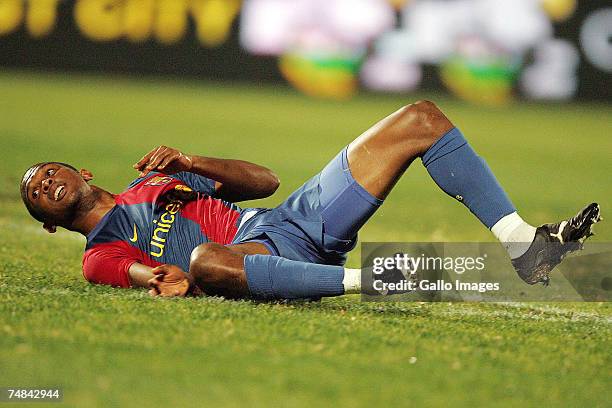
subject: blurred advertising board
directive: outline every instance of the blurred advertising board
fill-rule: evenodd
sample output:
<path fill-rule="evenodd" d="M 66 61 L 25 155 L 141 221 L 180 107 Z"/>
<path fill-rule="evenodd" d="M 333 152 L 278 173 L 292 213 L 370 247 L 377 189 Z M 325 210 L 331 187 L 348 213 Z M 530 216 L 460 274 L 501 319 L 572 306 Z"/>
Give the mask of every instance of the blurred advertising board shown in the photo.
<path fill-rule="evenodd" d="M 517 98 L 552 101 L 582 99 L 609 101 L 612 97 L 612 42 L 612 9 L 603 2 L 566 0 L 170 0 L 0 0 L 0 67 L 168 75 L 216 80 L 287 82 L 308 95 L 341 99 L 351 97 L 360 89 L 400 93 L 445 89 L 461 98 L 478 103 L 503 104 Z"/>

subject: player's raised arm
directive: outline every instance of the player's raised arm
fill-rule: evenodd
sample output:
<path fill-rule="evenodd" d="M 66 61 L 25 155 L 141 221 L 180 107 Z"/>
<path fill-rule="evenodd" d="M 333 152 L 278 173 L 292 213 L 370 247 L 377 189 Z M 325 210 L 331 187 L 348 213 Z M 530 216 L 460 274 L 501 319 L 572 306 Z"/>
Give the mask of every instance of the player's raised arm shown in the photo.
<path fill-rule="evenodd" d="M 279 180 L 275 173 L 265 167 L 241 160 L 223 159 L 185 154 L 176 149 L 164 146 L 160 146 L 143 156 L 133 167 L 141 172 L 141 177 L 146 176 L 149 172 L 154 171 L 170 174 L 186 171 L 206 177 L 216 182 L 215 188 L 219 198 L 234 202 L 268 197 L 274 193 L 280 184 Z"/>

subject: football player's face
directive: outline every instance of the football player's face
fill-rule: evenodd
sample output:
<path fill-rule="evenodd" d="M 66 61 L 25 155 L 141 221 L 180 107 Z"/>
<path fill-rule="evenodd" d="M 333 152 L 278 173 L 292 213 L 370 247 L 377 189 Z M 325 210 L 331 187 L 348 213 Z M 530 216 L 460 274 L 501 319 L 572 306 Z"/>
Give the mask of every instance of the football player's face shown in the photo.
<path fill-rule="evenodd" d="M 90 187 L 79 173 L 67 167 L 53 163 L 40 166 L 32 175 L 26 186 L 28 199 L 31 205 L 39 212 L 45 215 L 46 220 L 61 225 L 70 222 L 78 205 L 79 200 L 83 197 L 90 191 Z"/>

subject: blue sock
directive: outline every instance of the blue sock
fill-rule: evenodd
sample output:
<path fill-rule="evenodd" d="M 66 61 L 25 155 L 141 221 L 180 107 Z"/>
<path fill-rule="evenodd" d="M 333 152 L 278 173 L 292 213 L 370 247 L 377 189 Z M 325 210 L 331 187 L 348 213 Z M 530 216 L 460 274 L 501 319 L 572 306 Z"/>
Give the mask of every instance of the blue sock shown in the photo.
<path fill-rule="evenodd" d="M 503 217 L 516 211 L 512 203 L 500 185 L 484 160 L 477 155 L 457 128 L 453 128 L 434 144 L 425 154 L 422 159 L 424 165 L 431 176 L 441 189 L 467 206 L 474 215 L 489 229 Z"/>
<path fill-rule="evenodd" d="M 263 255 L 247 255 L 244 259 L 244 267 L 250 292 L 253 297 L 260 299 L 285 299 L 318 298 L 326 296 L 338 296 L 344 294 L 343 280 L 344 276 L 344 268 L 339 266 L 324 265 L 301 262 L 275 256 Z"/>

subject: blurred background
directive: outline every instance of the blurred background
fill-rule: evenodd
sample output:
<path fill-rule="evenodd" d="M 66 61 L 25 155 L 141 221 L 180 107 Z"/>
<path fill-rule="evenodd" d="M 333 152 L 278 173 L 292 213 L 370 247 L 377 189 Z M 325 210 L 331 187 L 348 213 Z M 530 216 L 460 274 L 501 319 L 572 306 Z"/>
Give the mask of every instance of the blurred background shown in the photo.
<path fill-rule="evenodd" d="M 606 1 L 548 0 L 76 0 L 0 0 L 0 66 L 49 70 L 168 75 L 182 78 L 265 83 L 287 83 L 301 92 L 317 98 L 347 99 L 362 91 L 406 94 L 417 91 L 450 93 L 458 98 L 479 104 L 504 105 L 515 99 L 546 101 L 594 100 L 609 101 L 612 97 L 612 6 Z"/>

